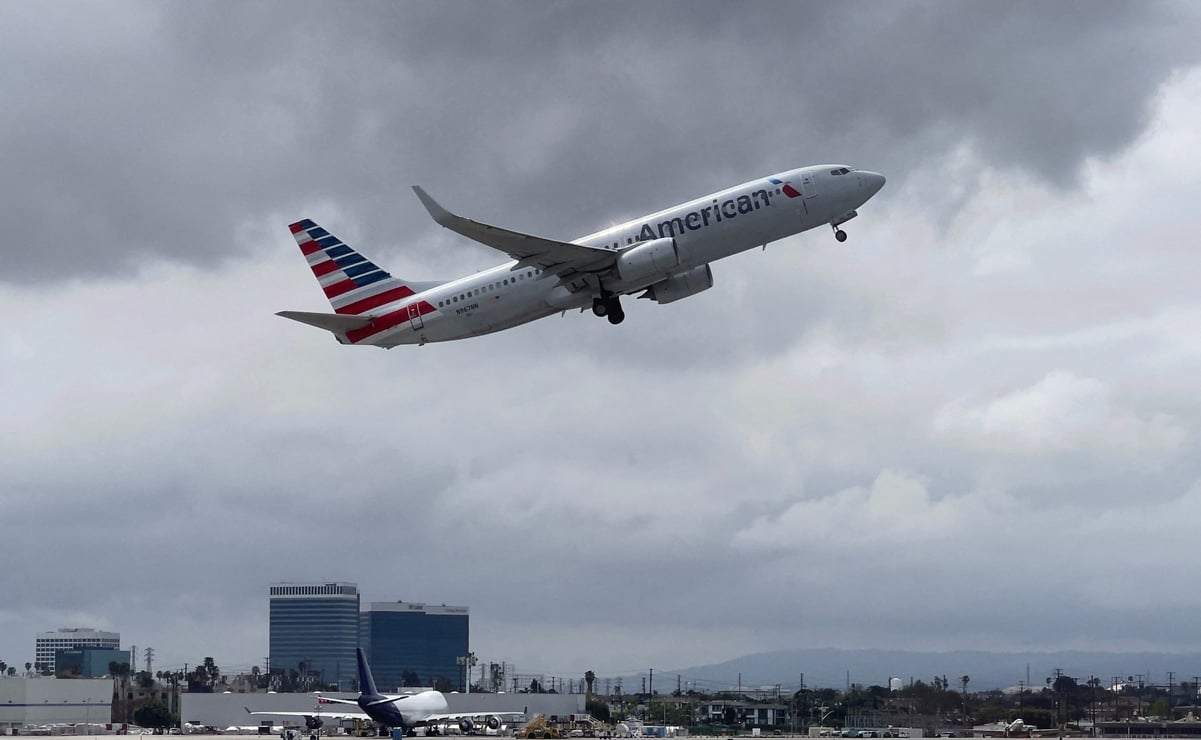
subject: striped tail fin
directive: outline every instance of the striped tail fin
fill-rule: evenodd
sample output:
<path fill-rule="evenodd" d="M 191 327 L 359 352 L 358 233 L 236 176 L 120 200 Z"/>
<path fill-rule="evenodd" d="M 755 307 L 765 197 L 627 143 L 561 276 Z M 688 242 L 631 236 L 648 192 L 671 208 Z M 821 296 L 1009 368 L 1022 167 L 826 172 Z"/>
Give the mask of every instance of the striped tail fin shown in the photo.
<path fill-rule="evenodd" d="M 414 295 L 414 289 L 401 280 L 394 277 L 309 219 L 303 219 L 288 226 L 335 312 L 342 315 L 355 316 L 367 314 L 379 307 Z"/>

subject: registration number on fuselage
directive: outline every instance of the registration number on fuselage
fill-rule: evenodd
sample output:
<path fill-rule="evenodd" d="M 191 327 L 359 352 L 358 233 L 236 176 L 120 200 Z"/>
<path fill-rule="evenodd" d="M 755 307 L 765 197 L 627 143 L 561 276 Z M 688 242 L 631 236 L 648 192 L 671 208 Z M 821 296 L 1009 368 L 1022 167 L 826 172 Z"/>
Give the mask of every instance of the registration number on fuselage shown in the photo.
<path fill-rule="evenodd" d="M 475 303 L 469 305 L 463 306 L 456 309 L 456 314 L 460 315 L 467 314 L 479 309 L 479 303 Z"/>

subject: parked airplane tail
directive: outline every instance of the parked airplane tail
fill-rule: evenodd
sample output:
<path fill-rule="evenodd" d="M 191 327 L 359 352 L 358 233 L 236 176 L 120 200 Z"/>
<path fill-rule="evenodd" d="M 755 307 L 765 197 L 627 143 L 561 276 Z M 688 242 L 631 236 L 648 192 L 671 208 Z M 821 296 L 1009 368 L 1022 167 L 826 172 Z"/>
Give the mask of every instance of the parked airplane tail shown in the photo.
<path fill-rule="evenodd" d="M 361 695 L 371 697 L 379 695 L 374 679 L 362 648 L 356 648 L 356 654 L 359 679 L 359 688 Z"/>

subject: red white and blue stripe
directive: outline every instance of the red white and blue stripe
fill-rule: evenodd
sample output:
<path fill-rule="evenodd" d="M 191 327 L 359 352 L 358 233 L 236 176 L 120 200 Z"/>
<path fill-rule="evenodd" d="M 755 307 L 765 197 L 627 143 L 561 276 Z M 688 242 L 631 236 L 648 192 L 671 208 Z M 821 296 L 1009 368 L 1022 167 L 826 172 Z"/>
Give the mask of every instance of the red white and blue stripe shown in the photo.
<path fill-rule="evenodd" d="M 413 290 L 309 219 L 304 219 L 288 226 L 336 314 L 359 315 L 367 314 L 378 308 L 413 295 Z"/>

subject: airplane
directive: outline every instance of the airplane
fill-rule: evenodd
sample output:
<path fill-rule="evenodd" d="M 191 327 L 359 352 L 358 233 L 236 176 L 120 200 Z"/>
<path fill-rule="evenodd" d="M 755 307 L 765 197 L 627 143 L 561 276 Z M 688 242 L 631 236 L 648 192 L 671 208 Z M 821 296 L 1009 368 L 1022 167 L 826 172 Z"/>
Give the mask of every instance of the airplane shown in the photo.
<path fill-rule="evenodd" d="M 509 255 L 514 261 L 445 282 L 417 282 L 395 277 L 308 218 L 295 222 L 289 228 L 335 313 L 280 311 L 277 315 L 329 331 L 343 344 L 383 347 L 449 341 L 498 332 L 567 310 L 586 309 L 616 325 L 626 318 L 619 297 L 634 294 L 665 305 L 713 287 L 712 262 L 828 223 L 840 243 L 848 237 L 840 226 L 858 215 L 858 211 L 885 183 L 884 175 L 841 165 L 819 165 L 795 169 L 751 181 L 569 241 L 539 237 L 471 220 L 447 211 L 418 185 L 412 189 L 435 222 L 443 227 Z"/>
<path fill-rule="evenodd" d="M 315 735 L 324 724 L 324 718 L 339 720 L 370 718 L 383 728 L 399 728 L 406 732 L 416 727 L 456 722 L 463 733 L 468 734 L 483 727 L 493 730 L 499 729 L 503 719 L 522 717 L 520 712 L 448 712 L 448 703 L 440 691 L 428 690 L 411 694 L 393 695 L 381 694 L 378 690 L 363 650 L 357 647 L 356 652 L 360 694 L 355 701 L 318 695 L 318 707 L 310 712 L 284 711 L 252 711 L 246 706 L 246 711 L 252 715 L 289 716 L 303 717 L 307 728 Z M 346 704 L 358 706 L 359 710 L 323 712 L 320 707 L 327 704 Z"/>

